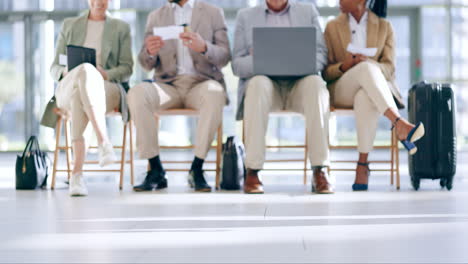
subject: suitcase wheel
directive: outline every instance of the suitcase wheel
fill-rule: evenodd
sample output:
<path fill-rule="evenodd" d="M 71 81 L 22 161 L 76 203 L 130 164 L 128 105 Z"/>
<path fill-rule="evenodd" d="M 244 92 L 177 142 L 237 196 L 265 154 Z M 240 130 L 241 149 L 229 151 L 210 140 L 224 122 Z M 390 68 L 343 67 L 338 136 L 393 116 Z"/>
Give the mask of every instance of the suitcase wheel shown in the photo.
<path fill-rule="evenodd" d="M 453 187 L 453 179 L 448 179 L 442 178 L 440 181 L 440 185 L 442 188 L 446 188 L 450 191 Z"/>
<path fill-rule="evenodd" d="M 448 181 L 447 179 L 447 183 L 446 185 L 447 191 L 448 189 L 450 192 L 453 187 L 453 179 L 449 179 Z"/>
<path fill-rule="evenodd" d="M 441 180 L 440 178 L 440 184 L 441 188 L 445 188 L 447 186 L 446 179 L 442 178 Z"/>
<path fill-rule="evenodd" d="M 418 191 L 420 187 L 420 179 L 418 178 L 411 178 L 411 182 L 413 187 L 416 191 Z"/>

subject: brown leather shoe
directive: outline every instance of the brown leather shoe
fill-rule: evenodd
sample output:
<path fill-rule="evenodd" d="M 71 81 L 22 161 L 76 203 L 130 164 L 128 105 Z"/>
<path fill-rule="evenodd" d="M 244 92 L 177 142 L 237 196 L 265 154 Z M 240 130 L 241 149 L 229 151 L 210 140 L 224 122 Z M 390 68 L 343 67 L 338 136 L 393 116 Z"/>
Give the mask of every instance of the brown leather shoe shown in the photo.
<path fill-rule="evenodd" d="M 258 170 L 247 169 L 247 173 L 246 177 L 244 181 L 244 193 L 249 194 L 262 194 L 264 193 L 263 186 L 262 182 L 259 179 L 258 174 Z"/>
<path fill-rule="evenodd" d="M 312 191 L 318 194 L 333 194 L 334 192 L 334 188 L 332 184 L 329 180 L 330 179 L 326 168 L 324 167 L 320 167 L 322 168 L 316 168 L 313 170 L 313 174 Z"/>

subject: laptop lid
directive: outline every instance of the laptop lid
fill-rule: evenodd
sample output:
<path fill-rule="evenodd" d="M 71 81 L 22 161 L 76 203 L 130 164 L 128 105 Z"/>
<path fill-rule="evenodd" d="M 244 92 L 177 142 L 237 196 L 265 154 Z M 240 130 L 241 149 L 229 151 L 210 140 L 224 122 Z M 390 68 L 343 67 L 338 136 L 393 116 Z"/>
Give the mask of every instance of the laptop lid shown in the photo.
<path fill-rule="evenodd" d="M 254 49 L 253 53 L 254 71 L 254 75 L 264 75 L 276 77 L 295 77 L 304 76 L 317 73 L 317 45 L 316 41 L 317 37 L 317 29 L 314 27 L 258 27 L 253 29 L 253 43 Z"/>

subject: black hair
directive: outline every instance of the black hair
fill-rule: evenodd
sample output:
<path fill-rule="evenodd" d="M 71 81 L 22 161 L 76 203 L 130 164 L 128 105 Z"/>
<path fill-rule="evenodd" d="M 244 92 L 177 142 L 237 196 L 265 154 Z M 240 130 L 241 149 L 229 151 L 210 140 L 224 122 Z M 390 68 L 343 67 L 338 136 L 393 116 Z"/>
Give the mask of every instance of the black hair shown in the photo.
<path fill-rule="evenodd" d="M 373 12 L 379 17 L 384 18 L 386 18 L 387 14 L 387 0 L 368 0 L 369 4 L 369 9 Z"/>

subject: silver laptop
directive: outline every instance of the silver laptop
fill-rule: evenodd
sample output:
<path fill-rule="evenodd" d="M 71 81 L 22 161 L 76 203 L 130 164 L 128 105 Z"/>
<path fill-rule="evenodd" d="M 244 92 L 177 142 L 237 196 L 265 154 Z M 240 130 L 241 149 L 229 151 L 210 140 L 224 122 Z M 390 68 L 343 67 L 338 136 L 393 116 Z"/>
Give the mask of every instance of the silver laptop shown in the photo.
<path fill-rule="evenodd" d="M 254 75 L 265 75 L 275 77 L 295 77 L 304 76 L 317 73 L 317 49 L 316 45 L 317 31 L 316 27 L 279 27 L 273 28 L 259 27 L 253 29 L 253 45 L 254 49 L 253 53 Z"/>

